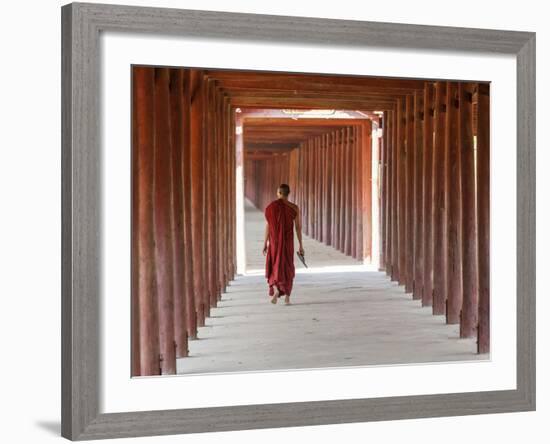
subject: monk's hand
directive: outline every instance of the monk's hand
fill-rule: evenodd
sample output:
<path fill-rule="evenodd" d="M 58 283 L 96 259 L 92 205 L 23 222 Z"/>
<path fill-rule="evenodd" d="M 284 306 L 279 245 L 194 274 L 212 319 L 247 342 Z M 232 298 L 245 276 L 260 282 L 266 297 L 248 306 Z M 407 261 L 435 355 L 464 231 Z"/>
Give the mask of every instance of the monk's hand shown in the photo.
<path fill-rule="evenodd" d="M 267 244 L 264 244 L 263 251 L 263 252 L 264 257 L 267 253 L 267 251 L 268 247 Z"/>
<path fill-rule="evenodd" d="M 298 250 L 300 255 L 302 255 L 303 256 L 304 254 L 304 250 L 303 246 L 300 245 L 299 250 Z"/>

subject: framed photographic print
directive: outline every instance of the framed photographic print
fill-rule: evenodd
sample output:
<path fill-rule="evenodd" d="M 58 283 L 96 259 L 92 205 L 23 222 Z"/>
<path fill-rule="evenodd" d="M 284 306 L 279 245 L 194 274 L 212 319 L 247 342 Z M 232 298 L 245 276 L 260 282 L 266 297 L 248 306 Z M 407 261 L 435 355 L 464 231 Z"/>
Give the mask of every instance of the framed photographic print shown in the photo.
<path fill-rule="evenodd" d="M 535 33 L 100 4 L 72 3 L 62 7 L 62 435 L 77 440 L 535 410 Z"/>

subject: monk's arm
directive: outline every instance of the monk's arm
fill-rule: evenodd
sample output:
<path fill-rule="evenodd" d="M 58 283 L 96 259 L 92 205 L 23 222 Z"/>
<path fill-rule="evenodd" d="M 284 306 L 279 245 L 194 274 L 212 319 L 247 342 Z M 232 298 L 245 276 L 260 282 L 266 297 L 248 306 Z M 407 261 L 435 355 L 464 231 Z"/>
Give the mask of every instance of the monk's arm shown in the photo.
<path fill-rule="evenodd" d="M 267 251 L 267 248 L 269 236 L 269 225 L 266 221 L 264 235 L 264 244 L 263 251 L 264 255 Z"/>
<path fill-rule="evenodd" d="M 297 213 L 297 215 L 295 219 L 295 225 L 296 233 L 299 243 L 299 250 L 303 255 L 304 249 L 303 250 L 302 236 L 302 227 L 300 211 L 298 208 Z"/>

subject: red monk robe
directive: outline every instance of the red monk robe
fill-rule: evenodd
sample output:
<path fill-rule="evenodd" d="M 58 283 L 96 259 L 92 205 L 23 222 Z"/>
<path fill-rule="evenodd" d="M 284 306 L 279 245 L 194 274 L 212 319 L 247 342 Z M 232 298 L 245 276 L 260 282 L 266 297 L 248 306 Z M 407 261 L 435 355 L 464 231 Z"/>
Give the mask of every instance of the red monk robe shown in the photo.
<path fill-rule="evenodd" d="M 269 287 L 269 295 L 274 296 L 275 291 L 274 286 L 279 289 L 279 296 L 291 294 L 294 276 L 295 276 L 294 259 L 294 221 L 297 215 L 297 211 L 292 204 L 282 199 L 277 199 L 269 204 L 265 210 L 265 215 L 269 228 L 269 243 L 266 256 L 266 270 L 265 274 Z"/>

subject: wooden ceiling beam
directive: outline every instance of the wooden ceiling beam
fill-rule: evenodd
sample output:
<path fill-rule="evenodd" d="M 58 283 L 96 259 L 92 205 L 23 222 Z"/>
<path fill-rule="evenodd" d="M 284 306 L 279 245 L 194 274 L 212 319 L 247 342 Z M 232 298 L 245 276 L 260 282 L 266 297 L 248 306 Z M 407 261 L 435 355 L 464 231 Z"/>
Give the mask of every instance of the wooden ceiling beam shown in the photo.
<path fill-rule="evenodd" d="M 234 81 L 262 84 L 267 83 L 273 87 L 279 85 L 284 89 L 292 88 L 297 89 L 306 85 L 307 89 L 317 88 L 322 91 L 329 87 L 337 87 L 348 86 L 377 89 L 383 89 L 400 88 L 406 90 L 423 90 L 425 80 L 420 80 L 396 78 L 388 78 L 332 74 L 289 73 L 285 72 L 278 73 L 268 72 L 233 70 L 204 70 L 204 75 L 212 79 L 217 80 L 221 86 L 226 82 Z"/>
<path fill-rule="evenodd" d="M 330 99 L 304 98 L 295 98 L 291 97 L 283 98 L 274 98 L 269 96 L 259 97 L 235 96 L 231 98 L 231 102 L 234 107 L 251 107 L 295 109 L 329 109 L 352 110 L 377 111 L 392 110 L 395 108 L 395 101 L 391 100 L 383 100 L 371 101 Z"/>

